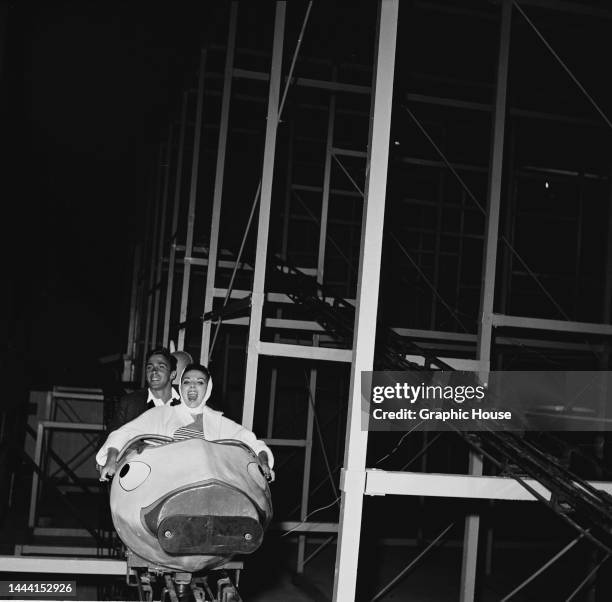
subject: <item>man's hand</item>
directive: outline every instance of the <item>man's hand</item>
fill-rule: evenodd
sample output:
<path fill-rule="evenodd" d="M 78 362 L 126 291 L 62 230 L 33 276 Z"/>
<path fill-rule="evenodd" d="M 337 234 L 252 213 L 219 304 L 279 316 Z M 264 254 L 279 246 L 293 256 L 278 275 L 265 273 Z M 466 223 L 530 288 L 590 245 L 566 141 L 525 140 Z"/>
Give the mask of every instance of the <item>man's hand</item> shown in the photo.
<path fill-rule="evenodd" d="M 275 478 L 275 472 L 270 468 L 267 454 L 265 451 L 261 451 L 258 456 L 260 463 L 264 476 L 268 482 L 274 482 Z"/>
<path fill-rule="evenodd" d="M 117 467 L 117 462 L 118 450 L 114 448 L 110 448 L 108 451 L 107 458 L 104 466 L 96 466 L 100 472 L 100 481 L 107 481 L 115 474 Z"/>

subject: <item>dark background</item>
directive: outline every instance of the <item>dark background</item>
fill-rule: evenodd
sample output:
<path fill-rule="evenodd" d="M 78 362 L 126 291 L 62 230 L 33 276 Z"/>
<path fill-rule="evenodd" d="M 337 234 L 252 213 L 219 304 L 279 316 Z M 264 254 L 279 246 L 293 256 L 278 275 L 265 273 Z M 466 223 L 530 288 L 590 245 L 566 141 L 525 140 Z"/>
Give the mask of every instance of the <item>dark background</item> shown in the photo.
<path fill-rule="evenodd" d="M 5 152 L 2 187 L 3 326 L 0 335 L 2 370 L 27 387 L 54 384 L 100 384 L 99 357 L 124 351 L 132 244 L 144 235 L 145 203 L 152 195 L 155 158 L 170 117 L 177 112 L 182 88 L 193 86 L 198 50 L 217 30 L 223 42 L 224 26 L 214 26 L 225 17 L 227 2 L 144 3 L 42 2 L 0 0 L 1 72 L 2 139 Z M 406 152 L 438 158 L 405 114 L 397 108 L 405 92 L 428 93 L 480 102 L 493 102 L 498 30 L 498 5 L 479 2 L 467 3 L 491 18 L 445 16 L 431 8 L 417 19 L 411 12 L 414 3 L 405 2 L 398 38 L 398 68 L 395 82 L 394 145 L 390 164 Z M 598 119 L 594 109 L 515 11 L 513 22 L 508 101 L 514 107 Z M 517 168 L 538 166 L 608 173 L 610 163 L 609 130 L 548 126 L 547 122 L 508 120 L 507 140 L 517 131 Z M 601 57 L 610 56 L 609 20 L 529 8 L 529 12 L 562 57 L 608 113 L 612 91 L 600 69 Z M 357 19 L 353 12 L 325 10 L 318 4 L 301 53 L 305 56 L 342 56 L 372 48 L 370 19 Z M 574 309 L 563 297 L 568 286 L 549 287 L 573 320 L 599 321 L 604 250 L 599 227 L 585 256 L 592 289 L 577 280 L 571 292 L 584 306 Z M 490 122 L 472 113 L 451 119 L 446 154 L 457 162 L 488 162 Z M 385 302 L 388 316 L 418 318 L 418 311 L 406 311 L 405 302 L 419 285 L 406 264 L 399 269 L 385 248 L 381 286 L 396 303 Z M 545 272 L 544 258 L 573 270 L 570 261 L 559 262 L 558 249 L 573 251 L 560 234 L 555 241 L 549 231 L 544 254 L 539 238 L 523 234 L 517 245 L 529 264 Z M 539 291 L 524 286 L 523 305 L 508 307 L 510 314 L 559 318 Z M 267 18 L 263 7 L 255 25 L 245 18 L 244 44 L 268 48 L 271 11 Z M 456 303 L 470 318 L 476 317 L 481 256 L 474 252 L 474 292 Z M 407 195 L 410 171 L 398 162 L 391 170 L 391 199 Z M 558 200 L 567 190 L 553 188 L 542 202 L 545 224 L 561 209 Z M 413 108 L 423 122 L 439 120 L 436 109 L 418 105 Z M 599 194 L 591 220 L 596 226 L 608 193 Z M 388 216 L 387 223 L 415 223 L 414 211 L 407 216 Z M 540 187 L 523 194 L 529 205 L 546 192 Z M 452 83 L 452 78 L 481 83 L 470 88 Z M 240 198 L 250 199 L 255 185 L 249 183 Z M 425 308 L 431 307 L 430 292 L 423 287 Z M 291 11 L 298 27 L 304 11 Z M 244 220 L 233 223 L 239 240 Z M 222 239 L 222 246 L 236 249 L 238 243 Z M 396 290 L 400 270 L 405 289 Z M 455 327 L 451 317 L 441 327 Z M 349 123 L 347 139 L 354 135 Z"/>
<path fill-rule="evenodd" d="M 185 86 L 193 86 L 198 51 L 228 3 L 207 1 L 159 4 L 137 1 L 120 3 L 0 1 L 0 136 L 6 153 L 0 182 L 3 234 L 2 329 L 0 333 L 0 369 L 9 388 L 0 404 L 25 400 L 28 389 L 56 384 L 101 385 L 99 357 L 124 351 L 132 243 L 143 237 L 147 198 L 151 198 L 157 149 Z M 440 197 L 456 202 L 461 191 L 449 175 L 444 188 L 432 188 L 442 177 L 401 163 L 403 154 L 434 160 L 439 158 L 400 107 L 407 92 L 489 103 L 493 101 L 498 31 L 498 4 L 479 0 L 461 4 L 485 13 L 484 17 L 410 8 L 419 2 L 401 2 L 395 94 L 389 199 L 386 228 L 415 249 L 420 243 L 413 230 L 440 229 L 437 218 L 402 199 Z M 560 271 L 559 280 L 545 282 L 572 319 L 600 322 L 608 190 L 598 188 L 582 201 L 565 180 L 544 189 L 544 174 L 534 179 L 518 179 L 519 208 L 538 211 L 521 219 L 516 245 L 537 272 Z M 508 100 L 512 107 L 597 119 L 597 114 L 515 12 L 513 22 Z M 566 126 L 514 117 L 508 120 L 507 141 L 516 135 L 516 169 L 551 168 L 608 174 L 611 160 L 609 129 Z M 604 67 L 610 58 L 610 21 L 529 8 L 529 13 L 609 115 L 612 92 Z M 383 312 L 393 325 L 427 328 L 434 300 L 430 289 L 386 236 L 381 281 Z M 490 117 L 413 103 L 410 107 L 435 135 L 452 161 L 487 165 L 490 146 Z M 373 49 L 373 18 L 345 24 L 357 10 L 327 9 L 327 3 L 315 3 L 313 24 L 306 34 L 303 56 L 325 58 L 350 52 L 347 41 L 354 41 L 356 54 Z M 439 288 L 473 333 L 476 325 L 482 257 L 479 245 L 467 257 L 470 288 L 454 298 L 454 264 L 446 262 L 448 288 Z M 502 504 L 496 516 L 505 535 L 514 540 L 567 535 L 557 522 L 544 525 L 539 505 L 531 516 L 521 507 L 511 514 Z M 422 519 L 398 497 L 392 509 L 383 498 L 368 500 L 371 533 L 398 534 L 397 516 L 407 516 L 406 534 Z M 531 281 L 514 279 L 509 313 L 560 319 L 553 307 Z M 292 401 L 283 405 L 289 437 L 295 435 L 308 404 L 304 395 L 305 369 L 282 370 Z M 256 26 L 241 16 L 250 36 L 241 31 L 245 46 L 270 50 L 271 3 L 263 4 Z M 337 405 L 318 402 L 322 410 L 338 416 L 329 431 L 340 456 L 343 414 L 337 408 L 346 398 L 346 392 L 337 393 L 337 383 L 348 382 L 347 374 L 332 373 L 328 395 Z M 551 217 L 563 218 L 571 235 L 575 230 L 572 211 L 584 205 L 589 233 L 582 261 L 575 267 L 573 239 Z M 465 505 L 428 503 L 427 529 L 434 533 L 455 515 L 462 518 Z M 551 358 L 519 347 L 504 366 L 527 368 Z M 259 173 L 251 181 L 241 172 L 235 197 L 247 212 Z M 276 495 L 282 515 L 297 491 L 290 479 L 278 479 Z M 361 145 L 353 116 L 337 128 L 347 148 Z M 452 444 L 434 449 L 434 462 L 465 461 L 466 455 Z M 234 224 L 222 246 L 237 249 L 244 221 L 241 215 Z M 398 469 L 419 451 L 419 439 L 392 458 Z M 486 177 L 466 178 L 481 200 L 486 198 Z M 237 417 L 243 389 L 240 382 L 226 406 Z M 457 328 L 456 320 L 438 307 L 438 328 Z M 329 505 L 331 492 L 323 487 L 311 507 Z M 395 443 L 383 440 L 373 458 L 398 448 Z M 482 233 L 485 220 L 475 211 L 473 230 Z M 315 455 L 316 477 L 325 477 L 322 458 Z M 303 6 L 289 11 L 297 27 L 303 14 Z M 554 366 L 581 365 L 570 354 Z M 259 160 L 262 151 L 256 144 L 243 150 Z M 284 135 L 280 127 L 277 156 L 282 156 Z M 297 36 L 287 34 L 287 58 Z M 423 234 L 424 246 L 434 247 L 432 234 Z M 511 561 L 497 566 L 513 567 L 521 553 L 514 552 Z M 232 162 L 247 164 L 243 156 L 231 152 Z M 433 261 L 419 266 L 431 275 Z M 575 572 L 562 569 L 565 579 L 574 579 Z M 338 185 L 348 186 L 335 167 Z M 314 122 L 295 119 L 307 130 Z M 288 95 L 288 114 L 297 93 Z M 296 257 L 302 243 L 295 238 Z M 576 566 L 589 560 L 583 553 Z M 556 575 L 536 587 L 554 582 Z M 347 162 L 358 173 L 360 165 Z"/>
<path fill-rule="evenodd" d="M 3 29 L 2 92 L 3 136 L 7 153 L 3 181 L 4 265 L 5 283 L 2 342 L 4 367 L 15 374 L 26 359 L 25 375 L 30 385 L 96 383 L 99 357 L 124 351 L 132 242 L 143 235 L 145 202 L 152 184 L 152 159 L 163 135 L 162 128 L 184 79 L 215 15 L 209 3 L 152 4 L 148 2 L 21 2 L 2 2 L 0 11 Z"/>

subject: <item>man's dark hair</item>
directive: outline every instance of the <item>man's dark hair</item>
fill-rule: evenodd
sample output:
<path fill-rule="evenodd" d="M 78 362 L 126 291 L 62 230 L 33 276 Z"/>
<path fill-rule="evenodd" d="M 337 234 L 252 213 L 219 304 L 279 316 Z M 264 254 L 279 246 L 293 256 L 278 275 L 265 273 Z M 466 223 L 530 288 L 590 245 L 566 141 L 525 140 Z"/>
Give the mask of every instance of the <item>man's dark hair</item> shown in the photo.
<path fill-rule="evenodd" d="M 146 357 L 146 363 L 148 363 L 150 359 L 153 355 L 160 355 L 164 357 L 167 361 L 171 371 L 176 371 L 177 364 L 176 359 L 170 352 L 167 348 L 161 347 L 157 347 L 157 348 L 150 350 Z"/>
<path fill-rule="evenodd" d="M 211 375 L 207 367 L 203 365 L 196 362 L 194 362 L 187 365 L 184 370 L 183 374 L 191 370 L 196 370 L 200 371 L 206 375 L 207 381 L 210 380 Z M 182 378 L 182 374 L 178 376 Z"/>

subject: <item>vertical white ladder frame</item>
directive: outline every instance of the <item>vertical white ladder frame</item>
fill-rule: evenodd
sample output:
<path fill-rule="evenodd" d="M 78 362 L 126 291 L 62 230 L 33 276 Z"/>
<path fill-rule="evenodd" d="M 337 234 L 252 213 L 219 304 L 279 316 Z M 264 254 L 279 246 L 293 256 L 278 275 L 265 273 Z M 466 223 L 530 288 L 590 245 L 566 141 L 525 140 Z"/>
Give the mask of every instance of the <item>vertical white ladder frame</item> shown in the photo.
<path fill-rule="evenodd" d="M 169 129 L 165 160 L 163 165 L 164 169 L 163 188 L 160 212 L 160 223 L 158 235 L 158 244 L 155 262 L 156 262 L 156 269 L 154 287 L 154 294 L 153 313 L 150 343 L 151 348 L 155 347 L 158 342 L 159 317 L 163 271 L 164 247 L 164 241 L 165 237 L 167 216 L 171 162 L 174 131 L 174 127 L 171 122 Z"/>
<path fill-rule="evenodd" d="M 242 423 L 245 428 L 252 429 L 253 424 L 259 349 L 264 298 L 264 290 L 273 177 L 280 95 L 281 74 L 286 6 L 286 1 L 276 2 L 273 46 L 270 75 L 267 117 L 258 222 L 256 255 L 253 278 L 251 311 L 249 328 Z"/>
<path fill-rule="evenodd" d="M 145 328 L 143 340 L 143 351 L 141 361 L 141 384 L 144 385 L 144 369 L 148 344 L 151 330 L 151 324 L 154 280 L 155 274 L 155 256 L 156 252 L 157 236 L 159 225 L 161 197 L 162 177 L 163 145 L 160 143 L 157 165 L 157 174 L 156 181 L 155 200 L 151 202 L 149 212 L 150 216 L 151 234 L 150 244 L 147 250 L 151 253 L 151 257 L 147 272 L 148 276 L 144 280 L 144 287 L 143 302 L 146 301 L 145 322 Z"/>
<path fill-rule="evenodd" d="M 166 292 L 162 341 L 165 347 L 169 347 L 171 312 L 174 288 L 174 276 L 176 268 L 176 255 L 178 219 L 179 215 L 182 184 L 185 140 L 187 115 L 188 91 L 184 91 L 183 93 L 178 144 L 175 182 L 173 200 L 173 209 L 172 220 L 170 229 L 168 263 L 168 273 L 166 283 Z"/>
<path fill-rule="evenodd" d="M 493 120 L 491 166 L 489 176 L 489 196 L 486 214 L 485 240 L 479 326 L 477 342 L 477 355 L 481 381 L 486 382 L 490 368 L 494 298 L 496 273 L 497 250 L 499 238 L 499 226 L 507 92 L 508 67 L 511 31 L 512 0 L 504 0 L 502 5 L 495 106 Z M 465 517 L 461 578 L 460 602 L 473 602 L 476 591 L 476 576 L 478 557 L 478 546 L 480 517 L 474 513 Z M 474 452 L 470 452 L 469 463 L 469 475 L 479 476 L 483 474 L 482 456 Z"/>
<path fill-rule="evenodd" d="M 184 261 L 179 318 L 179 323 L 184 323 L 187 318 L 192 255 L 193 249 L 195 214 L 198 184 L 200 151 L 202 132 L 204 92 L 204 84 L 207 53 L 206 49 L 202 49 L 200 59 L 198 78 L 194 132 L 188 209 L 187 216 L 187 226 Z M 186 325 L 179 328 L 177 349 L 184 350 L 186 332 Z"/>
<path fill-rule="evenodd" d="M 323 286 L 329 205 L 332 154 L 335 118 L 336 94 L 332 90 L 330 94 L 323 181 L 321 210 L 317 262 L 317 282 Z M 313 426 L 316 408 L 316 386 L 318 373 L 316 368 L 310 370 L 309 392 L 304 457 L 304 466 L 300 516 L 300 520 L 306 522 L 308 515 L 308 502 L 310 491 L 310 480 L 312 460 L 313 434 Z M 297 573 L 303 573 L 305 565 L 305 558 L 307 539 L 307 534 L 300 534 L 298 538 Z M 315 334 L 313 338 L 313 346 L 319 346 L 319 335 Z M 333 79 L 336 80 L 336 68 L 334 67 Z"/>
<path fill-rule="evenodd" d="M 236 35 L 238 7 L 238 2 L 234 0 L 230 6 L 229 28 L 224 71 L 224 84 L 223 88 L 215 175 L 207 268 L 204 296 L 204 314 L 213 310 L 214 288 L 218 250 L 222 199 L 225 169 L 225 165 L 233 72 Z M 202 325 L 202 337 L 200 353 L 200 362 L 207 366 L 209 359 L 209 353 L 211 326 L 211 321 L 204 321 Z"/>
<path fill-rule="evenodd" d="M 136 358 L 137 319 L 138 307 L 138 298 L 139 278 L 142 249 L 140 244 L 134 246 L 133 250 L 132 273 L 132 277 L 130 299 L 130 310 L 129 317 L 128 334 L 122 379 L 124 381 L 132 381 L 134 377 L 134 365 Z"/>

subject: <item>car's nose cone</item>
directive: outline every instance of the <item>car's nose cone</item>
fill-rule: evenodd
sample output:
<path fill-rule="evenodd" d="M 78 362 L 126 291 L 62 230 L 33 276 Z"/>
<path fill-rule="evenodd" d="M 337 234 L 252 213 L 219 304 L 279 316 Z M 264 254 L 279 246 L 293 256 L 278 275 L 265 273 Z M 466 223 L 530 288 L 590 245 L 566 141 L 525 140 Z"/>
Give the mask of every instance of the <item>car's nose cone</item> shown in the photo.
<path fill-rule="evenodd" d="M 148 530 L 156 536 L 162 549 L 170 555 L 208 554 L 212 555 L 241 554 L 251 553 L 259 547 L 263 538 L 261 512 L 250 498 L 238 489 L 215 481 L 173 493 L 150 507 L 143 510 L 143 518 Z"/>

